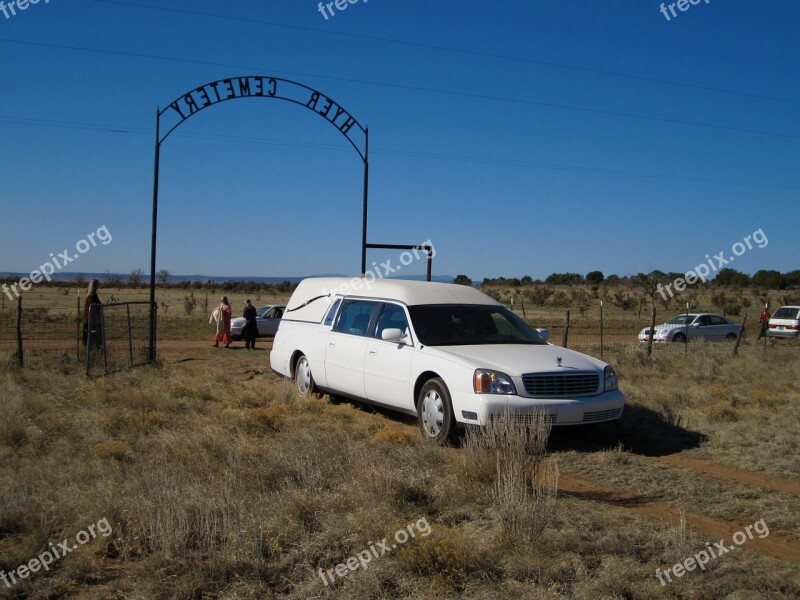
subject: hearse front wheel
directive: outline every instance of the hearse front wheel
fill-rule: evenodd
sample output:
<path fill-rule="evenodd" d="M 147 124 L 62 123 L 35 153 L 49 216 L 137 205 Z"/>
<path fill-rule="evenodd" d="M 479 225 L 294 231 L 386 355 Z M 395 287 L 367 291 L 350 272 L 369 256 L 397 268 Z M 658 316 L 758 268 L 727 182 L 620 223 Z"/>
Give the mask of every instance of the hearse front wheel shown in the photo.
<path fill-rule="evenodd" d="M 419 393 L 417 407 L 419 428 L 426 440 L 442 445 L 448 444 L 455 439 L 456 427 L 449 391 L 441 378 L 433 378 L 425 383 Z"/>
<path fill-rule="evenodd" d="M 305 397 L 312 393 L 316 387 L 308 360 L 303 354 L 297 360 L 295 367 L 294 376 L 295 387 L 299 396 Z"/>

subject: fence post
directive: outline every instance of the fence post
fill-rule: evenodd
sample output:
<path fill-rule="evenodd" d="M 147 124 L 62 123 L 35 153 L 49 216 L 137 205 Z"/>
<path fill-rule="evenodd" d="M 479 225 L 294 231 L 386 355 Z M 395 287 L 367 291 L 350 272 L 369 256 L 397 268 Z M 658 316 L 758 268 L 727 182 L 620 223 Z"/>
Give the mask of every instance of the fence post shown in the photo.
<path fill-rule="evenodd" d="M 745 313 L 741 326 L 739 334 L 736 339 L 733 350 L 733 357 L 737 356 L 738 349 L 741 339 L 747 319 L 747 314 Z"/>
<path fill-rule="evenodd" d="M 652 350 L 654 334 L 655 325 L 656 317 L 656 307 L 654 302 L 651 308 L 651 320 L 648 339 L 647 353 L 648 357 L 652 355 Z"/>
<path fill-rule="evenodd" d="M 567 309 L 565 315 L 564 326 L 564 330 L 562 342 L 562 346 L 566 348 L 568 341 L 568 335 L 570 324 L 570 311 L 571 310 Z"/>
<path fill-rule="evenodd" d="M 684 348 L 684 352 L 685 356 L 688 355 L 689 331 L 689 304 L 687 301 L 686 306 L 685 332 L 684 333 L 685 337 L 684 341 L 685 345 Z"/>
<path fill-rule="evenodd" d="M 526 318 L 526 315 L 524 303 L 524 295 L 521 294 L 520 300 L 521 304 L 522 311 L 523 313 L 523 317 Z"/>
<path fill-rule="evenodd" d="M 130 304 L 126 304 L 127 314 L 127 324 L 129 347 L 129 367 L 133 367 L 133 353 L 132 340 L 131 323 L 130 308 Z"/>
<path fill-rule="evenodd" d="M 108 366 L 107 362 L 108 356 L 105 334 L 104 309 L 103 305 L 96 305 L 100 313 L 100 332 L 101 348 L 103 356 L 104 369 L 104 373 L 108 373 Z"/>
<path fill-rule="evenodd" d="M 81 316 L 81 293 L 80 288 L 77 292 L 76 303 L 77 308 L 76 313 L 76 359 L 80 359 L 80 351 L 82 335 L 81 327 L 82 323 Z"/>
<path fill-rule="evenodd" d="M 19 296 L 18 299 L 16 315 L 16 324 L 17 346 L 17 355 L 20 368 L 24 365 L 23 352 L 23 347 L 21 323 L 22 315 L 22 296 Z"/>
<path fill-rule="evenodd" d="M 604 304 L 602 298 L 600 301 L 600 358 L 603 359 L 604 345 Z"/>

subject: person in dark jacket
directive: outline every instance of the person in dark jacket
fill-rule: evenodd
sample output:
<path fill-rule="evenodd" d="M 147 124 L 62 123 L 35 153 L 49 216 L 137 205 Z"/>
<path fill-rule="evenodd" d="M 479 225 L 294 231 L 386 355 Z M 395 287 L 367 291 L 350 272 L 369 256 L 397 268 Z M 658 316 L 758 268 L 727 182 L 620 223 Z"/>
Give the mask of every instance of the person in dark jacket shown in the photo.
<path fill-rule="evenodd" d="M 246 321 L 242 334 L 244 340 L 246 345 L 246 349 L 255 349 L 256 338 L 258 334 L 257 319 L 257 311 L 248 298 L 244 307 L 243 316 Z"/>

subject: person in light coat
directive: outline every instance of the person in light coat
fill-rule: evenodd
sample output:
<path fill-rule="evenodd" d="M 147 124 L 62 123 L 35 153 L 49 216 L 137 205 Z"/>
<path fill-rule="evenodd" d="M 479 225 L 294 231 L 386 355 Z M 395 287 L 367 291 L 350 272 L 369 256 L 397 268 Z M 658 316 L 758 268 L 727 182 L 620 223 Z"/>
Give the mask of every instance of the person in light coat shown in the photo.
<path fill-rule="evenodd" d="M 223 342 L 225 348 L 229 348 L 231 341 L 231 323 L 232 309 L 226 296 L 222 296 L 221 302 L 212 314 L 212 319 L 216 320 L 216 333 L 214 347 L 219 347 L 219 342 Z"/>

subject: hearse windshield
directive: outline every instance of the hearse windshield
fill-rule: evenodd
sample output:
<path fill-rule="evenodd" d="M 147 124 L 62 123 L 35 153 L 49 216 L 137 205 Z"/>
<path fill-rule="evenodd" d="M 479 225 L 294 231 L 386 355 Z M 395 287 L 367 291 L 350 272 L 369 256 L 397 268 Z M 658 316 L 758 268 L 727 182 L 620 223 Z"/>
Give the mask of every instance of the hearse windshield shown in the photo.
<path fill-rule="evenodd" d="M 409 306 L 409 311 L 415 332 L 422 344 L 432 346 L 460 345 L 513 344 L 546 345 L 546 341 L 531 327 L 511 311 L 502 306 L 488 305 L 423 305 Z"/>

